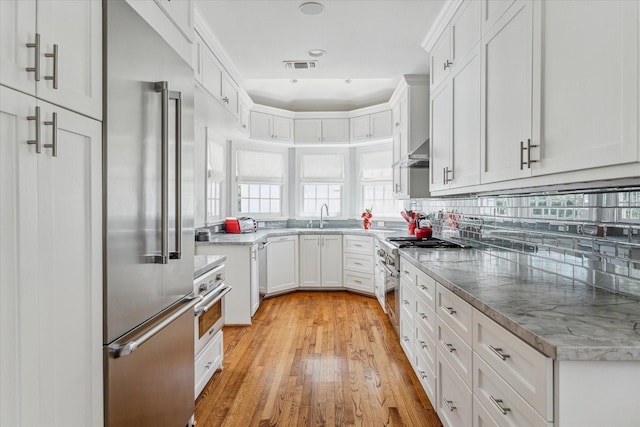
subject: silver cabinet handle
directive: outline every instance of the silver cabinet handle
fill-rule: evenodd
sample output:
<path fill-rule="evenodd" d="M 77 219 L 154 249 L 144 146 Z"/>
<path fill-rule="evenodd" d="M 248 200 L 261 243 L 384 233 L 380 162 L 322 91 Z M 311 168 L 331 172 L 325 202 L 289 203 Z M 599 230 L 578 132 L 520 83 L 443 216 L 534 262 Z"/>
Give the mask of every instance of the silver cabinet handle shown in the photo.
<path fill-rule="evenodd" d="M 199 295 L 187 301 L 184 306 L 167 317 L 140 336 L 121 345 L 113 343 L 108 346 L 108 350 L 110 358 L 117 358 L 129 355 L 151 338 L 173 322 L 175 320 L 191 309 L 202 300 L 202 296 Z"/>
<path fill-rule="evenodd" d="M 426 320 L 427 318 L 428 320 L 428 316 L 424 313 L 420 313 L 420 316 L 421 318 Z"/>
<path fill-rule="evenodd" d="M 40 81 L 40 34 L 36 32 L 35 37 L 35 43 L 27 43 L 26 46 L 28 48 L 34 48 L 35 50 L 34 56 L 35 58 L 33 67 L 27 67 L 26 70 L 28 72 L 34 72 L 35 81 Z"/>
<path fill-rule="evenodd" d="M 443 342 L 444 346 L 447 348 L 450 353 L 452 353 L 457 350 L 456 349 L 453 345 L 449 343 Z"/>
<path fill-rule="evenodd" d="M 59 58 L 58 49 L 58 45 L 54 43 L 53 48 L 53 53 L 45 53 L 44 56 L 48 58 L 53 58 L 53 71 L 52 75 L 48 75 L 44 76 L 44 80 L 53 80 L 53 89 L 58 89 L 58 66 Z"/>
<path fill-rule="evenodd" d="M 428 288 L 424 285 L 418 285 L 419 288 L 423 290 L 428 291 Z"/>
<path fill-rule="evenodd" d="M 221 100 L 227 104 L 229 104 L 229 98 L 225 96 L 226 97 L 222 98 L 223 99 Z"/>
<path fill-rule="evenodd" d="M 362 245 L 360 244 L 355 244 L 352 246 L 357 247 L 362 247 Z"/>
<path fill-rule="evenodd" d="M 405 342 L 409 342 L 411 340 L 406 336 L 403 337 L 403 338 Z"/>
<path fill-rule="evenodd" d="M 451 315 L 455 314 L 456 312 L 456 310 L 452 307 L 445 307 L 445 310 Z"/>
<path fill-rule="evenodd" d="M 355 279 L 354 278 L 354 283 L 357 283 L 362 284 L 362 281 Z"/>
<path fill-rule="evenodd" d="M 28 116 L 27 119 L 29 121 L 35 121 L 36 123 L 35 140 L 28 140 L 26 144 L 35 145 L 36 147 L 36 153 L 40 155 L 42 148 L 40 133 L 40 107 L 36 106 L 35 116 Z"/>
<path fill-rule="evenodd" d="M 409 305 L 411 303 L 407 300 L 403 300 L 403 302 L 405 305 Z"/>
<path fill-rule="evenodd" d="M 452 64 L 452 62 L 448 60 L 446 60 L 445 64 L 444 62 L 444 67 L 443 69 L 445 70 L 451 66 Z"/>
<path fill-rule="evenodd" d="M 44 144 L 44 148 L 52 148 L 52 157 L 57 157 L 57 152 L 58 146 L 57 139 L 57 133 L 58 129 L 57 122 L 57 112 L 52 112 L 52 121 L 45 121 L 43 125 L 52 126 L 52 144 Z"/>
<path fill-rule="evenodd" d="M 455 408 L 457 407 L 453 405 L 453 401 L 448 400 L 444 398 L 443 397 L 443 401 L 447 407 L 451 412 L 458 408 Z"/>
<path fill-rule="evenodd" d="M 420 373 L 420 377 L 423 379 L 427 379 L 428 378 L 427 374 L 423 371 L 421 369 Z"/>
<path fill-rule="evenodd" d="M 355 265 L 357 265 L 361 266 L 363 264 L 359 262 L 354 262 Z"/>
<path fill-rule="evenodd" d="M 500 358 L 500 359 L 504 361 L 508 358 L 511 356 L 509 354 L 505 354 L 502 352 L 502 348 L 497 348 L 491 345 L 489 345 L 489 349 Z"/>
<path fill-rule="evenodd" d="M 510 408 L 506 407 L 503 406 L 503 400 L 501 399 L 496 399 L 491 395 L 490 394 L 490 399 L 493 404 L 500 410 L 503 415 L 507 415 L 508 414 L 506 413 L 510 411 Z"/>
<path fill-rule="evenodd" d="M 419 341 L 420 345 L 421 343 L 421 348 L 425 349 L 426 348 L 428 347 L 425 341 Z"/>

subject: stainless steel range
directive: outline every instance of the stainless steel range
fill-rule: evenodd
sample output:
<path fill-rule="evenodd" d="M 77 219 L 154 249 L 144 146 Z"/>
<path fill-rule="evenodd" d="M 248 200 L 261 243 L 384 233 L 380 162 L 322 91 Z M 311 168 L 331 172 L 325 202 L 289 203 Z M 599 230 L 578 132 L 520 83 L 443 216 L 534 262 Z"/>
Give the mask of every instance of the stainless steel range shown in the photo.
<path fill-rule="evenodd" d="M 396 332 L 399 333 L 399 319 L 398 315 L 400 310 L 398 294 L 400 271 L 400 257 L 398 249 L 409 248 L 423 248 L 428 249 L 451 248 L 464 248 L 465 246 L 456 243 L 434 238 L 419 239 L 412 236 L 405 237 L 394 237 L 388 238 L 384 241 L 378 241 L 377 262 L 380 269 L 384 274 L 385 305 L 385 309 Z"/>

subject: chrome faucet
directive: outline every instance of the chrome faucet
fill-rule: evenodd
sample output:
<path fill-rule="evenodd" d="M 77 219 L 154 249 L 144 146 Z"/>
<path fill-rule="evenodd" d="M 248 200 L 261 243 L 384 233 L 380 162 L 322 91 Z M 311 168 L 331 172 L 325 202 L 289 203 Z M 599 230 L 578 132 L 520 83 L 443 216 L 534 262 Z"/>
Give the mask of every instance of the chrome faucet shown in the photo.
<path fill-rule="evenodd" d="M 323 221 L 323 208 L 326 208 L 326 212 L 327 216 L 329 216 L 328 207 L 326 203 L 322 205 L 320 211 L 320 219 L 319 228 L 322 229 L 323 229 L 324 224 L 328 222 L 327 221 Z"/>

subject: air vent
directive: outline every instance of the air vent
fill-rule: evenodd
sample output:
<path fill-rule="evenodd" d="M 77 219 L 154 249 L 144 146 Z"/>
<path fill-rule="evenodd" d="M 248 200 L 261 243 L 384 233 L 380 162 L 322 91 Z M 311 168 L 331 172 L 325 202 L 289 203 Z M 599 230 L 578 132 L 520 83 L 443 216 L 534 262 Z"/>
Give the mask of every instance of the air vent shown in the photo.
<path fill-rule="evenodd" d="M 285 68 L 290 69 L 312 69 L 317 68 L 317 61 L 311 61 L 301 60 L 299 61 L 283 61 L 283 64 Z"/>

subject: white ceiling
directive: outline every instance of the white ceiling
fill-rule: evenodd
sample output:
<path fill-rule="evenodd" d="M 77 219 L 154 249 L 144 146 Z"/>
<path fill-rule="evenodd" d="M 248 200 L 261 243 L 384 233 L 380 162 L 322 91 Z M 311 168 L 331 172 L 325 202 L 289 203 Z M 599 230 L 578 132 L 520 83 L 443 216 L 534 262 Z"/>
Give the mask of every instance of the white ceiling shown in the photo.
<path fill-rule="evenodd" d="M 325 6 L 323 14 L 313 16 L 303 15 L 298 8 L 305 0 L 199 0 L 195 5 L 209 25 L 209 29 L 214 35 L 238 72 L 242 84 L 255 103 L 296 111 L 343 111 L 387 102 L 402 74 L 428 74 L 428 55 L 420 46 L 446 0 L 317 0 Z M 312 60 L 308 53 L 309 49 L 324 49 L 328 54 L 318 59 L 317 69 L 299 70 L 286 69 L 281 62 L 287 60 Z M 295 78 L 297 83 L 290 82 Z"/>

